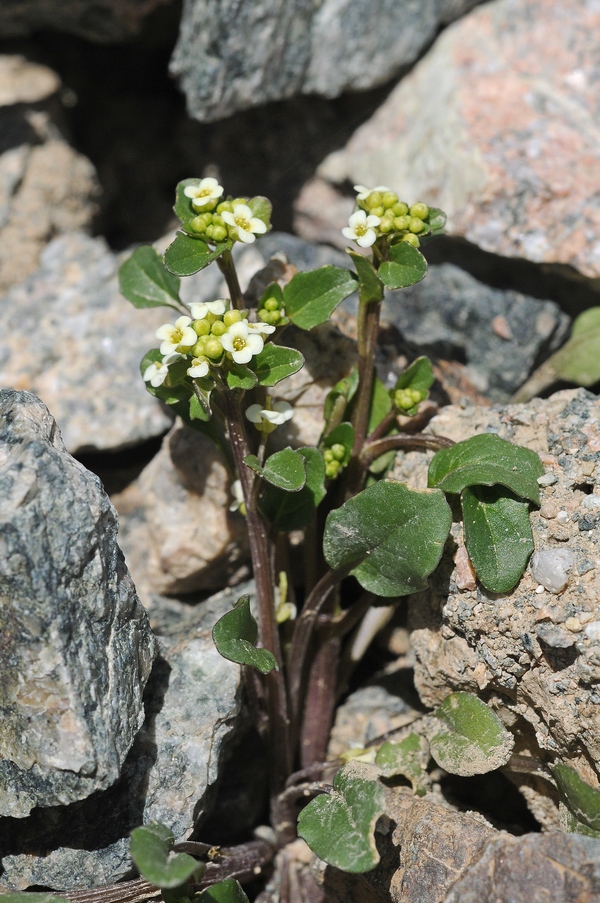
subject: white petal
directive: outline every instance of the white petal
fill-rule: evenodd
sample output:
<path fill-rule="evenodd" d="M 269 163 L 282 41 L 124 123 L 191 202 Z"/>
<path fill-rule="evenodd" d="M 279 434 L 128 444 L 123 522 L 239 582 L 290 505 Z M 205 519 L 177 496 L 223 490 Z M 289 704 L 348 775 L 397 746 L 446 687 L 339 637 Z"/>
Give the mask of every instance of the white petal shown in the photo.
<path fill-rule="evenodd" d="M 249 223 L 251 231 L 256 234 L 263 234 L 267 231 L 267 227 L 265 223 L 258 218 L 254 217 L 251 218 Z"/>
<path fill-rule="evenodd" d="M 155 336 L 161 340 L 165 340 L 170 339 L 174 331 L 174 327 L 170 324 L 164 324 L 156 330 Z"/>
<path fill-rule="evenodd" d="M 357 239 L 357 244 L 363 248 L 367 248 L 373 245 L 377 237 L 375 231 L 370 229 L 363 235 Z"/>
<path fill-rule="evenodd" d="M 261 353 L 263 349 L 264 345 L 264 341 L 261 335 L 254 333 L 250 333 L 246 340 L 246 347 L 250 348 L 251 355 L 257 355 Z"/>
<path fill-rule="evenodd" d="M 194 302 L 188 305 L 192 314 L 193 320 L 202 320 L 207 316 L 208 310 L 207 304 L 205 303 Z"/>
<path fill-rule="evenodd" d="M 192 206 L 197 209 L 199 209 L 205 206 L 210 203 L 215 199 L 210 196 L 206 195 L 201 197 L 197 197 L 192 199 Z"/>
<path fill-rule="evenodd" d="M 183 331 L 185 328 L 189 326 L 191 322 L 191 318 L 187 316 L 183 316 L 176 319 L 175 325 L 178 329 Z"/>
<path fill-rule="evenodd" d="M 230 334 L 225 333 L 224 335 L 220 337 L 221 343 L 224 350 L 230 353 L 234 353 L 233 338 Z"/>
<path fill-rule="evenodd" d="M 213 190 L 217 188 L 223 190 L 216 179 L 213 177 L 204 177 L 200 182 L 199 188 L 202 190 L 210 189 Z"/>
<path fill-rule="evenodd" d="M 198 337 L 193 328 L 189 327 L 183 330 L 181 340 L 178 345 L 187 346 L 193 346 L 198 341 Z"/>
<path fill-rule="evenodd" d="M 236 224 L 235 219 L 233 213 L 228 211 L 224 211 L 221 216 L 225 223 L 231 226 L 235 226 Z"/>
<path fill-rule="evenodd" d="M 243 229 L 237 226 L 238 237 L 242 242 L 247 243 L 252 243 L 256 241 L 255 236 L 253 233 Z"/>
<path fill-rule="evenodd" d="M 263 411 L 260 404 L 254 404 L 249 406 L 245 413 L 246 418 L 253 423 L 259 423 L 262 421 L 262 417 Z"/>
<path fill-rule="evenodd" d="M 369 215 L 366 219 L 366 226 L 370 228 L 374 227 L 379 226 L 381 221 L 379 217 L 375 215 Z"/>
<path fill-rule="evenodd" d="M 349 217 L 348 225 L 352 228 L 354 228 L 358 225 L 362 225 L 366 224 L 367 218 L 367 213 L 363 210 L 358 210 Z"/>
<path fill-rule="evenodd" d="M 233 209 L 233 215 L 237 218 L 243 218 L 249 220 L 252 218 L 252 212 L 250 208 L 245 204 L 237 204 Z"/>
<path fill-rule="evenodd" d="M 193 186 L 189 185 L 184 190 L 184 195 L 189 198 L 193 198 L 197 196 L 197 195 L 200 190 L 200 186 L 196 185 L 197 186 Z"/>
<path fill-rule="evenodd" d="M 234 337 L 238 337 L 246 339 L 249 333 L 249 325 L 245 320 L 241 320 L 231 325 L 228 329 L 226 334 Z"/>
<path fill-rule="evenodd" d="M 292 406 L 288 402 L 284 401 L 280 401 L 273 404 L 273 410 L 277 412 L 284 419 L 280 422 L 284 422 L 288 420 L 293 416 L 294 410 Z"/>
<path fill-rule="evenodd" d="M 177 352 L 172 352 L 164 356 L 162 361 L 163 365 L 169 365 L 175 361 L 183 357 L 184 356 Z"/>
<path fill-rule="evenodd" d="M 350 240 L 355 240 L 356 236 L 356 234 L 354 230 L 347 227 L 346 227 L 341 230 L 341 231 L 344 236 Z"/>
<path fill-rule="evenodd" d="M 167 356 L 176 351 L 177 346 L 178 348 L 178 343 L 173 343 L 169 338 L 161 343 L 159 350 L 162 355 Z"/>
<path fill-rule="evenodd" d="M 273 333 L 276 331 L 276 327 L 270 324 L 265 323 L 261 322 L 255 323 L 249 323 L 249 328 L 251 332 L 255 332 L 260 334 L 264 334 L 268 335 Z"/>
<path fill-rule="evenodd" d="M 246 345 L 243 349 L 239 350 L 232 350 L 231 353 L 234 361 L 239 364 L 246 364 L 251 360 L 252 356 L 252 352 L 250 348 Z"/>
<path fill-rule="evenodd" d="M 206 302 L 206 306 L 208 311 L 218 316 L 224 314 L 227 309 L 227 302 L 222 299 L 218 299 L 211 302 Z"/>
<path fill-rule="evenodd" d="M 157 370 L 158 366 L 156 362 L 152 362 L 145 370 L 143 376 L 143 381 L 150 381 L 150 380 Z"/>
<path fill-rule="evenodd" d="M 209 367 L 208 362 L 204 361 L 198 361 L 197 363 L 193 363 L 191 367 L 187 369 L 187 374 L 193 378 L 199 378 L 203 377 L 207 375 L 209 371 Z"/>

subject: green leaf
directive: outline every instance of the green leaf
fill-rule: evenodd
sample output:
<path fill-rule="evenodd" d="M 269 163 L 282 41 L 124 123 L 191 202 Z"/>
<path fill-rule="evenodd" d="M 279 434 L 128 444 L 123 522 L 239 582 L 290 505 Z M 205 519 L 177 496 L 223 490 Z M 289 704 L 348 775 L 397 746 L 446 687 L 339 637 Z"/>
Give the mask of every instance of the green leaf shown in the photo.
<path fill-rule="evenodd" d="M 316 509 L 326 494 L 324 483 L 325 479 L 325 465 L 322 455 L 316 448 L 305 447 L 297 450 L 304 457 L 306 470 L 306 484 L 297 492 L 291 493 L 270 485 L 260 503 L 260 509 L 267 520 L 277 529 L 283 531 L 301 529 L 310 522 Z"/>
<path fill-rule="evenodd" d="M 571 336 L 564 346 L 551 357 L 547 363 L 551 363 L 557 377 L 587 387 L 600 380 L 600 307 L 594 307 L 580 314 L 574 322 Z"/>
<path fill-rule="evenodd" d="M 354 427 L 348 422 L 342 422 L 326 436 L 323 441 L 323 448 L 330 448 L 336 444 L 344 446 L 345 455 L 341 462 L 342 467 L 346 467 L 349 462 L 354 444 L 355 434 Z"/>
<path fill-rule="evenodd" d="M 388 391 L 382 381 L 376 375 L 373 382 L 367 432 L 369 435 L 379 424 L 389 412 L 392 407 L 392 403 Z"/>
<path fill-rule="evenodd" d="M 426 773 L 427 764 L 429 757 L 429 746 L 425 738 L 415 733 L 411 733 L 399 743 L 385 742 L 378 752 L 374 763 L 381 768 L 386 777 L 401 775 L 405 777 L 410 781 L 414 791 L 419 795 L 423 795 L 426 791 L 427 780 Z"/>
<path fill-rule="evenodd" d="M 573 768 L 559 761 L 551 767 L 554 778 L 569 810 L 578 821 L 595 832 L 600 832 L 600 791 L 587 784 Z"/>
<path fill-rule="evenodd" d="M 248 200 L 247 205 L 252 211 L 253 216 L 263 221 L 269 229 L 271 225 L 272 203 L 265 197 L 261 196 L 257 196 Z"/>
<path fill-rule="evenodd" d="M 194 903 L 249 903 L 249 900 L 238 881 L 234 879 L 226 879 L 210 886 L 199 894 L 193 896 Z"/>
<path fill-rule="evenodd" d="M 365 771 L 352 762 L 338 771 L 334 779 L 332 793 L 316 797 L 300 813 L 298 820 L 298 832 L 317 856 L 329 864 L 351 873 L 364 873 L 375 867 L 380 858 L 375 845 L 374 834 L 375 825 L 384 808 L 384 788 L 375 780 L 364 778 Z"/>
<path fill-rule="evenodd" d="M 198 420 L 207 422 L 212 418 L 212 411 L 210 405 L 210 392 L 205 393 L 198 387 L 198 392 L 191 395 L 189 403 L 189 416 L 190 420 Z"/>
<path fill-rule="evenodd" d="M 271 455 L 266 461 L 263 468 L 255 455 L 249 455 L 244 459 L 244 463 L 268 482 L 287 492 L 296 492 L 302 489 L 306 482 L 306 470 L 305 459 L 301 453 L 289 447 Z"/>
<path fill-rule="evenodd" d="M 448 696 L 434 714 L 443 724 L 442 728 L 429 737 L 431 755 L 440 766 L 450 773 L 465 776 L 484 774 L 505 765 L 509 760 L 514 744 L 514 738 L 491 709 L 477 697 L 466 692 L 458 691 Z"/>
<path fill-rule="evenodd" d="M 400 374 L 396 383 L 395 389 L 401 389 L 410 388 L 418 390 L 422 392 L 427 392 L 435 380 L 435 377 L 430 360 L 425 356 L 420 356 L 414 360 L 410 366 Z"/>
<path fill-rule="evenodd" d="M 258 637 L 258 628 L 257 623 L 250 611 L 250 596 L 244 595 L 236 602 L 234 608 L 221 617 L 215 624 L 213 628 L 213 639 L 218 652 L 226 659 L 239 664 L 250 666 L 265 674 L 273 670 L 278 670 L 277 662 L 274 656 L 269 650 L 262 648 L 255 648 Z"/>
<path fill-rule="evenodd" d="M 132 859 L 144 878 L 151 883 L 165 889 L 179 888 L 194 874 L 201 874 L 205 867 L 186 853 L 173 854 L 174 837 L 170 830 L 161 824 L 151 824 L 132 830 L 131 835 L 130 850 Z"/>
<path fill-rule="evenodd" d="M 201 211 L 193 208 L 191 199 L 184 195 L 185 187 L 199 185 L 201 180 L 196 178 L 189 178 L 178 182 L 176 189 L 176 201 L 173 210 L 184 226 L 187 226 L 191 220 L 195 218 Z"/>
<path fill-rule="evenodd" d="M 495 593 L 508 593 L 518 582 L 534 549 L 534 544 L 529 515 L 529 503 L 517 498 L 508 490 L 501 486 L 476 486 L 465 488 L 461 494 L 466 547 L 478 578 L 486 589 Z"/>
<path fill-rule="evenodd" d="M 238 388 L 249 390 L 255 387 L 257 380 L 256 374 L 252 370 L 245 366 L 232 362 L 227 372 L 226 377 L 227 384 L 231 389 Z"/>
<path fill-rule="evenodd" d="M 146 308 L 164 306 L 170 307 L 180 312 L 182 307 L 179 297 L 179 290 L 180 280 L 166 269 L 159 254 L 150 246 L 143 246 L 136 249 L 133 253 L 122 265 L 119 270 L 119 283 L 121 292 L 136 308 Z"/>
<path fill-rule="evenodd" d="M 432 234 L 442 232 L 446 224 L 447 216 L 440 208 L 430 207 L 427 221 L 431 230 Z"/>
<path fill-rule="evenodd" d="M 398 289 L 410 286 L 421 281 L 427 273 L 427 262 L 421 253 L 407 242 L 400 242 L 389 247 L 389 261 L 382 262 L 378 271 L 378 276 L 389 289 Z"/>
<path fill-rule="evenodd" d="M 258 380 L 259 385 L 271 387 L 283 379 L 299 371 L 304 364 L 304 359 L 301 353 L 293 349 L 268 342 L 264 347 L 262 352 L 252 359 L 252 367 Z"/>
<path fill-rule="evenodd" d="M 283 290 L 286 314 L 295 325 L 303 329 L 308 330 L 327 321 L 339 303 L 355 291 L 358 286 L 356 277 L 347 269 L 334 266 L 325 266 L 312 271 L 296 273 Z"/>
<path fill-rule="evenodd" d="M 410 594 L 427 588 L 427 578 L 438 564 L 451 524 L 451 512 L 443 494 L 436 490 L 411 490 L 405 484 L 381 481 L 363 491 L 329 514 L 326 522 L 323 545 L 325 557 L 330 567 L 337 569 L 355 564 L 352 573 L 365 589 L 385 597 Z"/>
<path fill-rule="evenodd" d="M 429 486 L 436 486 L 447 492 L 460 493 L 466 486 L 502 484 L 519 496 L 528 499 L 537 504 L 540 502 L 540 491 L 537 480 L 545 472 L 538 455 L 533 451 L 507 441 L 492 433 L 483 433 L 439 451 L 434 456 L 430 464 L 428 478 Z"/>
<path fill-rule="evenodd" d="M 178 232 L 175 239 L 166 250 L 164 256 L 164 265 L 170 272 L 180 276 L 186 276 L 191 275 L 201 270 L 220 256 L 228 247 L 228 242 L 217 244 L 212 251 L 208 244 L 199 238 L 194 238 L 182 232 Z"/>
<path fill-rule="evenodd" d="M 359 283 L 359 297 L 360 303 L 378 302 L 382 300 L 384 295 L 384 286 L 379 278 L 375 269 L 370 260 L 360 254 L 348 250 L 349 255 L 353 261 L 357 272 Z"/>

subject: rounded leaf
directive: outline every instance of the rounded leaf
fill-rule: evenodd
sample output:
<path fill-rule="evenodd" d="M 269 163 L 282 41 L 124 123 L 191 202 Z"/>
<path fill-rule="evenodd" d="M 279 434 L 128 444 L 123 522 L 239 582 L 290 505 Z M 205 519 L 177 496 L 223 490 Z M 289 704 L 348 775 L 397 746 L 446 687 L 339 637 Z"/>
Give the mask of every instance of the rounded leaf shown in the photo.
<path fill-rule="evenodd" d="M 250 610 L 250 596 L 244 595 L 236 602 L 233 610 L 229 611 L 216 622 L 213 628 L 213 639 L 218 652 L 226 659 L 239 664 L 250 666 L 265 674 L 278 669 L 277 661 L 271 652 L 263 648 L 257 648 L 258 628 L 257 623 Z"/>
<path fill-rule="evenodd" d="M 351 271 L 344 268 L 333 266 L 324 266 L 313 271 L 296 273 L 283 290 L 286 314 L 295 325 L 303 329 L 308 330 L 327 321 L 339 303 L 355 291 L 358 286 L 357 279 Z"/>
<path fill-rule="evenodd" d="M 600 831 L 600 791 L 587 784 L 574 769 L 561 762 L 554 764 L 551 769 L 568 808 L 578 821 L 582 823 L 588 828 L 596 832 Z"/>
<path fill-rule="evenodd" d="M 170 830 L 163 825 L 155 824 L 136 828 L 131 833 L 130 851 L 132 859 L 144 878 L 151 883 L 165 889 L 173 889 L 184 885 L 191 876 L 204 870 L 203 864 L 198 862 L 189 855 L 184 853 L 173 854 L 174 839 Z"/>
<path fill-rule="evenodd" d="M 448 695 L 434 714 L 444 725 L 429 738 L 431 755 L 440 766 L 450 773 L 465 776 L 484 774 L 505 765 L 509 760 L 514 744 L 514 738 L 497 716 L 482 700 L 471 694 L 461 691 Z"/>
<path fill-rule="evenodd" d="M 180 311 L 182 307 L 179 297 L 179 290 L 180 280 L 165 268 L 160 255 L 150 246 L 143 246 L 136 249 L 132 254 L 122 265 L 119 270 L 119 284 L 121 293 L 137 308 L 145 308 L 167 306 Z"/>

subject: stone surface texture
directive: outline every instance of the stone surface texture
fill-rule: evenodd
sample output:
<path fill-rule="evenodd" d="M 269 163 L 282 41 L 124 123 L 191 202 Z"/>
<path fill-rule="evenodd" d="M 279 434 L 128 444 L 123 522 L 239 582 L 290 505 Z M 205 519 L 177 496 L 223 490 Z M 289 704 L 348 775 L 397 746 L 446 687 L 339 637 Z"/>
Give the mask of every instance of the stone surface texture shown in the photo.
<path fill-rule="evenodd" d="M 358 0 L 287 0 L 277 3 L 265 0 L 185 0 L 179 38 L 171 62 L 171 73 L 179 78 L 187 98 L 190 115 L 205 122 L 223 118 L 239 110 L 302 93 L 335 97 L 345 91 L 364 90 L 384 83 L 414 61 L 440 27 L 473 7 L 478 0 L 408 0 L 400 4 L 392 0 L 374 0 L 367 4 Z"/>
<path fill-rule="evenodd" d="M 581 2 L 576 9 L 557 0 L 494 0 L 479 7 L 449 27 L 367 123 L 361 126 L 344 149 L 327 157 L 317 172 L 334 184 L 345 182 L 390 186 L 412 203 L 420 198 L 447 211 L 450 234 L 463 237 L 489 252 L 536 262 L 568 264 L 589 278 L 600 277 L 600 177 L 598 132 L 600 67 L 596 50 L 600 10 L 595 2 Z"/>
<path fill-rule="evenodd" d="M 3 388 L 0 392 L 0 569 L 2 656 L 0 762 L 0 815 L 23 819 L 33 808 L 67 804 L 113 784 L 144 720 L 142 697 L 156 651 L 156 644 L 116 541 L 117 525 L 115 512 L 97 479 L 67 453 L 55 421 L 40 400 L 28 393 Z"/>
<path fill-rule="evenodd" d="M 600 765 L 600 536 L 600 497 L 595 489 L 600 478 L 600 400 L 582 389 L 559 392 L 546 400 L 536 399 L 527 404 L 484 409 L 454 406 L 445 408 L 426 429 L 458 441 L 482 432 L 492 432 L 538 452 L 548 473 L 541 479 L 541 507 L 532 509 L 531 518 L 536 552 L 554 552 L 558 567 L 568 549 L 574 562 L 565 589 L 558 593 L 537 582 L 529 566 L 517 586 L 508 594 L 493 594 L 458 577 L 453 559 L 463 545 L 461 524 L 455 524 L 440 567 L 430 582 L 430 591 L 410 597 L 409 618 L 416 657 L 415 682 L 423 703 L 435 707 L 452 689 L 477 693 L 492 704 L 515 732 L 522 749 L 551 762 L 559 759 L 572 765 L 593 787 L 599 785 Z M 426 465 L 431 455 L 412 452 L 398 457 L 393 476 L 414 486 L 426 485 Z"/>
<path fill-rule="evenodd" d="M 4 0 L 0 9 L 0 38 L 13 38 L 31 34 L 41 30 L 66 31 L 92 41 L 104 43 L 123 40 L 131 37 L 137 33 L 144 18 L 154 9 L 171 0 Z"/>
<path fill-rule="evenodd" d="M 0 889 L 19 890 L 32 885 L 43 885 L 60 890 L 113 882 L 129 874 L 132 867 L 129 855 L 129 832 L 138 825 L 156 820 L 169 826 L 178 841 L 185 840 L 212 807 L 223 760 L 239 732 L 246 729 L 247 717 L 242 702 L 242 687 L 239 667 L 219 656 L 212 640 L 212 626 L 234 603 L 240 593 L 253 591 L 252 583 L 235 590 L 226 590 L 188 611 L 176 624 L 174 618 L 159 642 L 159 653 L 145 693 L 146 720 L 130 752 L 117 785 L 80 803 L 44 812 L 38 810 L 16 825 L 14 819 L 0 819 L 0 839 L 3 851 Z M 40 857 L 40 848 L 48 851 Z"/>
<path fill-rule="evenodd" d="M 160 435 L 168 429 L 174 418 L 146 389 L 140 375 L 139 363 L 146 352 L 159 344 L 154 333 L 160 325 L 173 319 L 169 308 L 137 310 L 119 293 L 117 272 L 121 259 L 110 251 L 103 240 L 77 232 L 55 239 L 43 250 L 39 269 L 23 282 L 10 290 L 0 304 L 0 384 L 35 392 L 50 407 L 60 426 L 66 446 L 71 452 L 118 449 Z M 34 341 L 23 341 L 23 335 L 36 336 Z"/>
<path fill-rule="evenodd" d="M 30 62 L 19 56 L 0 56 L 0 236 L 0 292 L 17 283 L 36 269 L 41 251 L 52 238 L 67 231 L 90 228 L 97 209 L 99 187 L 94 167 L 88 159 L 72 149 L 61 133 L 62 113 L 57 97 L 60 81 L 56 73 L 44 66 Z"/>

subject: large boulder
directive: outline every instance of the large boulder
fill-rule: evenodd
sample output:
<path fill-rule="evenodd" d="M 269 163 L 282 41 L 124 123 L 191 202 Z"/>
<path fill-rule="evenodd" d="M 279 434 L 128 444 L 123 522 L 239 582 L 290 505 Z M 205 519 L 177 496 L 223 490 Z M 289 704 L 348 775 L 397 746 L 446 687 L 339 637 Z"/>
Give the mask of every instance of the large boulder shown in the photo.
<path fill-rule="evenodd" d="M 474 6 L 478 0 L 373 0 L 366 4 L 361 0 L 241 0 L 186 0 L 178 40 L 171 63 L 171 72 L 178 77 L 187 97 L 189 114 L 202 121 L 221 119 L 239 110 L 304 93 L 335 97 L 345 91 L 364 90 L 386 82 L 415 60 L 441 27 Z"/>
<path fill-rule="evenodd" d="M 61 133 L 61 112 L 57 97 L 61 83 L 56 73 L 44 66 L 30 62 L 19 56 L 0 56 L 0 207 L 0 292 L 19 282 L 36 269 L 41 251 L 52 238 L 70 230 L 90 228 L 98 205 L 99 186 L 94 168 L 89 160 L 72 149 Z"/>
<path fill-rule="evenodd" d="M 156 652 L 156 643 L 116 541 L 117 525 L 115 512 L 99 481 L 67 453 L 56 423 L 40 400 L 28 393 L 2 389 L 0 395 L 0 629 L 2 640 L 2 679 L 0 687 L 0 815 L 20 819 L 37 809 L 79 801 L 115 782 L 144 719 L 142 696 Z"/>
<path fill-rule="evenodd" d="M 448 28 L 366 124 L 361 126 L 343 150 L 331 154 L 318 169 L 319 176 L 336 185 L 348 181 L 370 185 L 388 185 L 412 202 L 420 198 L 445 210 L 449 216 L 449 231 L 492 253 L 543 263 L 568 264 L 587 277 L 600 278 L 600 173 L 597 130 L 599 61 L 596 52 L 600 12 L 595 4 L 580 4 L 576 13 L 559 0 L 494 0 L 479 7 Z M 305 217 L 308 213 L 306 200 L 300 201 Z M 323 217 L 323 211 L 315 206 L 315 217 Z M 320 196 L 314 185 L 310 190 L 315 198 Z"/>

